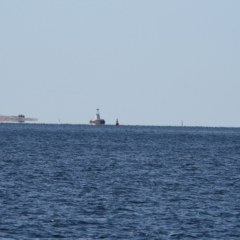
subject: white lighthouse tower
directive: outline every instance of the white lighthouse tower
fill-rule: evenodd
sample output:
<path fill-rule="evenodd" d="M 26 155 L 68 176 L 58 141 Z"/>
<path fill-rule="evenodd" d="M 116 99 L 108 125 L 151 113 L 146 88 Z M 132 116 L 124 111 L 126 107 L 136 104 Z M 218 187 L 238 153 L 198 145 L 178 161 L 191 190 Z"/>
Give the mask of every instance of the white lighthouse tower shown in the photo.
<path fill-rule="evenodd" d="M 96 114 L 95 118 L 96 120 L 100 120 L 100 117 L 99 110 L 98 108 Z"/>

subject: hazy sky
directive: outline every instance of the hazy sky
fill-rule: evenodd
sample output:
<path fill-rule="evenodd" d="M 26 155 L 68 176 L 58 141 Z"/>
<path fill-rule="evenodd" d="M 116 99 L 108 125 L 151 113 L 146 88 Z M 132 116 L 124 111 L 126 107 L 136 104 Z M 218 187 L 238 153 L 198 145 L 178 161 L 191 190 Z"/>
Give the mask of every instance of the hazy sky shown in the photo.
<path fill-rule="evenodd" d="M 240 0 L 154 0 L 122 0 L 118 1 L 108 0 L 64 0 L 46 0 L 36 1 L 0 0 L 0 80 L 1 84 L 0 101 L 0 114 L 9 115 L 25 114 L 26 117 L 38 117 L 40 123 L 58 123 L 60 118 L 62 123 L 88 124 L 90 119 L 94 117 L 96 108 L 100 109 L 101 116 L 109 124 L 114 124 L 118 117 L 120 124 L 131 125 L 140 125 L 179 126 L 183 120 L 185 126 L 217 126 L 240 127 Z"/>

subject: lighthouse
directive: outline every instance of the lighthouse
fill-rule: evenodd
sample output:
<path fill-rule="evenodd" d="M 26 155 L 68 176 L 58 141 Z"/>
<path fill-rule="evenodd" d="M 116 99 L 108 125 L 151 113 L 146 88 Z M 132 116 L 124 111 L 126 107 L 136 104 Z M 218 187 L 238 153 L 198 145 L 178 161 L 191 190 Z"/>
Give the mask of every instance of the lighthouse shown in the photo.
<path fill-rule="evenodd" d="M 95 116 L 95 118 L 91 119 L 90 122 L 91 125 L 101 125 L 105 124 L 105 120 L 100 118 L 100 115 L 99 110 L 98 108 Z"/>

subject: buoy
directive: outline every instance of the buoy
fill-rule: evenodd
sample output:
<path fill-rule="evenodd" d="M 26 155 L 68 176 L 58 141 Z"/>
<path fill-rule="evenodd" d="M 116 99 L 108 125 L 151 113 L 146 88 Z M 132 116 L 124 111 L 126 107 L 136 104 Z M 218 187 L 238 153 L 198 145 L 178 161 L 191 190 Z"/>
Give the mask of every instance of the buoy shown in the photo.
<path fill-rule="evenodd" d="M 119 125 L 118 118 L 116 121 L 116 126 L 118 126 Z"/>

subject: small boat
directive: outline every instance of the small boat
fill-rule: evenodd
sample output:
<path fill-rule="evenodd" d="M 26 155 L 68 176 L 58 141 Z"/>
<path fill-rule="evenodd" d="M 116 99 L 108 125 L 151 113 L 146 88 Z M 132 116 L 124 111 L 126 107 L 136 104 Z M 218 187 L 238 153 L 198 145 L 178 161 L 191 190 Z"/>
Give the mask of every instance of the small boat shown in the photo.
<path fill-rule="evenodd" d="M 96 112 L 95 118 L 91 119 L 90 122 L 91 125 L 104 125 L 105 124 L 105 120 L 100 118 L 99 109 L 97 109 L 97 114 Z"/>
<path fill-rule="evenodd" d="M 118 118 L 116 121 L 116 126 L 118 126 L 119 125 Z"/>

